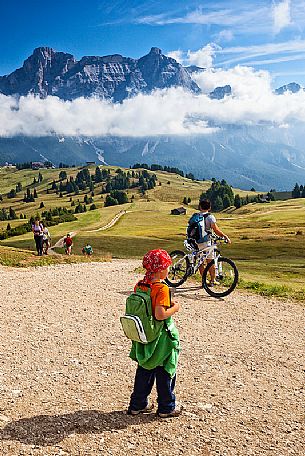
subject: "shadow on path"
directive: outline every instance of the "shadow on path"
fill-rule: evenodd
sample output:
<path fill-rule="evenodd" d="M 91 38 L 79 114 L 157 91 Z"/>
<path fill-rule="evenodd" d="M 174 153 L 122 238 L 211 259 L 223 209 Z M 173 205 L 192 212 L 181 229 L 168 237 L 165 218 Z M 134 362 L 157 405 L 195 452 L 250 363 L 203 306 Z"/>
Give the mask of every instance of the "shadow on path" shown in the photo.
<path fill-rule="evenodd" d="M 0 440 L 18 441 L 24 444 L 45 446 L 57 444 L 67 437 L 72 434 L 86 434 L 90 433 L 97 434 L 107 431 L 124 429 L 131 425 L 148 423 L 156 419 L 156 415 L 154 413 L 146 415 L 134 416 L 128 416 L 125 411 L 100 412 L 96 410 L 81 410 L 77 412 L 60 415 L 39 415 L 18 420 L 10 423 L 0 430 Z"/>

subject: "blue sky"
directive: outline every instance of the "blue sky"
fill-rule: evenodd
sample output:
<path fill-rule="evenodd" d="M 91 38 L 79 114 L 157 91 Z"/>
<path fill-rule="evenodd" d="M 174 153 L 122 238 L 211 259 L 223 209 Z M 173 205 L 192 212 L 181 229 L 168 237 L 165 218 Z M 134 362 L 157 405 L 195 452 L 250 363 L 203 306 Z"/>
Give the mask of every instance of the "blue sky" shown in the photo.
<path fill-rule="evenodd" d="M 274 78 L 274 86 L 293 81 L 305 84 L 305 0 L 243 1 L 239 0 L 231 1 L 225 0 L 213 1 L 149 0 L 145 1 L 133 0 L 128 1 L 116 0 L 111 1 L 101 0 L 56 0 L 43 2 L 35 0 L 12 0 L 8 2 L 1 2 L 0 11 L 1 18 L 0 39 L 0 75 L 6 74 L 21 66 L 24 59 L 31 54 L 34 48 L 40 46 L 49 46 L 61 51 L 69 52 L 79 58 L 85 55 L 103 55 L 117 53 L 137 58 L 147 53 L 152 46 L 160 47 L 164 53 L 176 56 L 185 64 L 212 65 L 216 67 L 230 68 L 239 64 L 270 71 Z"/>

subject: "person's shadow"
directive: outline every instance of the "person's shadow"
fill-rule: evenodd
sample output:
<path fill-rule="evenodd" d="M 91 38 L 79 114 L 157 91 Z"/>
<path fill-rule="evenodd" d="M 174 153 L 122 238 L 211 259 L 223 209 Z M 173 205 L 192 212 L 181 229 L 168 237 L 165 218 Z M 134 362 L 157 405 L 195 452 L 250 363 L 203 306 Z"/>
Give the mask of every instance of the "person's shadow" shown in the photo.
<path fill-rule="evenodd" d="M 154 413 L 145 415 L 133 416 L 128 416 L 125 411 L 100 412 L 95 410 L 82 410 L 71 413 L 60 415 L 39 415 L 14 421 L 8 424 L 0 430 L 0 440 L 14 440 L 26 444 L 44 446 L 57 444 L 65 438 L 72 434 L 102 433 L 104 431 L 124 429 L 131 425 L 147 423 L 155 419 L 156 415 Z"/>

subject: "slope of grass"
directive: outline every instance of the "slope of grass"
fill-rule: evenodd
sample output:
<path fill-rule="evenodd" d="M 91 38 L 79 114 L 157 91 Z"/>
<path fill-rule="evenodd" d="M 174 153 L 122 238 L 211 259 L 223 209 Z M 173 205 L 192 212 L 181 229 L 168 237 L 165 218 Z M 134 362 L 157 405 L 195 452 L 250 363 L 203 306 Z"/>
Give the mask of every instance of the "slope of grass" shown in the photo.
<path fill-rule="evenodd" d="M 4 266 L 13 267 L 17 267 L 46 266 L 60 264 L 67 264 L 85 262 L 89 262 L 92 260 L 82 255 L 75 255 L 71 256 L 61 255 L 50 255 L 41 257 L 34 255 L 32 251 L 24 249 L 13 248 L 0 246 L 0 265 Z M 95 256 L 94 261 L 107 261 L 111 260 L 111 254 L 106 254 L 102 256 Z"/>
<path fill-rule="evenodd" d="M 195 211 L 199 195 L 209 187 L 210 183 L 192 181 L 173 174 L 158 172 L 157 186 L 142 197 L 137 189 L 129 190 L 129 196 L 134 195 L 133 203 L 105 208 L 98 187 L 95 193 L 94 201 L 98 209 L 77 215 L 77 221 L 61 224 L 51 228 L 53 243 L 70 231 L 77 231 L 74 241 L 74 253 L 79 254 L 86 241 L 92 244 L 95 254 L 94 258 L 110 254 L 117 258 L 140 257 L 149 249 L 161 247 L 170 251 L 177 248 L 182 249 L 187 222 L 191 214 Z M 260 204 L 253 203 L 236 210 L 232 210 L 216 214 L 218 226 L 232 238 L 232 244 L 221 246 L 222 254 L 233 259 L 239 268 L 241 279 L 240 286 L 262 294 L 304 299 L 305 289 L 305 268 L 304 264 L 305 238 L 305 199 L 297 199 Z M 71 207 L 70 197 L 59 198 L 57 194 L 46 194 L 47 181 L 57 179 L 59 170 L 42 170 L 44 180 L 37 188 L 39 199 L 33 203 L 25 204 L 18 198 L 11 200 L 4 199 L 0 207 L 8 207 L 11 202 L 15 209 L 28 214 L 39 211 L 39 204 L 42 199 L 46 209 L 57 206 Z M 35 251 L 31 232 L 25 235 L 1 241 L 2 245 Z M 18 172 L 9 172 L 8 177 L 0 181 L 0 193 L 4 187 L 8 189 L 12 188 L 12 182 L 21 182 L 20 173 L 24 173 L 26 179 L 31 182 L 33 175 L 39 176 L 37 171 L 23 170 Z M 185 196 L 192 199 L 191 205 L 187 207 L 187 216 L 170 216 L 171 209 L 182 205 L 182 201 Z M 127 210 L 126 214 L 112 227 L 106 230 L 99 230 L 104 226 L 121 210 Z M 16 226 L 23 221 L 18 220 L 10 222 L 11 226 Z M 68 169 L 67 174 L 77 174 L 77 169 Z M 0 223 L 0 228 L 5 229 L 8 221 Z M 84 193 L 72 198 L 83 200 Z M 237 190 L 242 195 L 247 193 Z M 0 256 L 4 258 L 3 249 Z M 23 255 L 20 249 L 18 255 Z"/>

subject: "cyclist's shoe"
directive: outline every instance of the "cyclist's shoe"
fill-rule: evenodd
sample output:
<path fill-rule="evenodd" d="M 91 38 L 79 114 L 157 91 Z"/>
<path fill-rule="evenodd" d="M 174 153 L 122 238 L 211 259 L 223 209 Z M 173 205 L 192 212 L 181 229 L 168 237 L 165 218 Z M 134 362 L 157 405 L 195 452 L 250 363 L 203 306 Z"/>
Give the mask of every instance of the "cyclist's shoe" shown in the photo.
<path fill-rule="evenodd" d="M 140 414 L 145 414 L 149 413 L 153 410 L 154 406 L 153 404 L 149 404 L 151 405 L 147 405 L 144 409 L 138 410 L 133 410 L 129 408 L 128 407 L 127 414 L 128 415 L 132 415 L 134 416 Z"/>
<path fill-rule="evenodd" d="M 207 280 L 207 282 L 206 282 L 208 286 L 213 287 L 219 285 L 221 285 L 219 284 L 221 283 L 216 280 L 210 281 L 212 280 Z"/>

